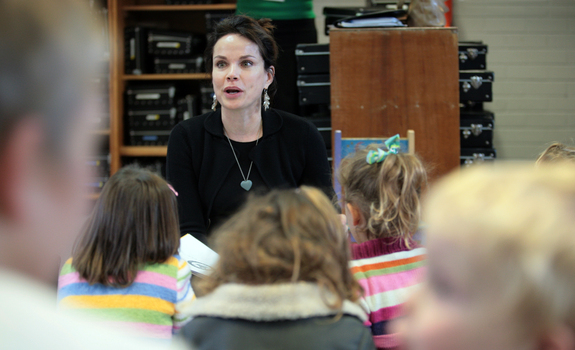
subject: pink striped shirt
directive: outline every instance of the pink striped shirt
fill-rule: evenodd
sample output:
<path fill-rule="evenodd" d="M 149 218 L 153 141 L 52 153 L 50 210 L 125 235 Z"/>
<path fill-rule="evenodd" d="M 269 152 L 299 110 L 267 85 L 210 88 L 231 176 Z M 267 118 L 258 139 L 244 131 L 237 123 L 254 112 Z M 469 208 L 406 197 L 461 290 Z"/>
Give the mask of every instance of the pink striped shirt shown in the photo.
<path fill-rule="evenodd" d="M 408 248 L 402 239 L 394 237 L 377 239 L 358 244 L 352 244 L 352 260 L 349 264 L 351 270 L 358 283 L 364 288 L 364 295 L 360 303 L 368 314 L 366 325 L 371 328 L 375 345 L 380 349 L 391 349 L 400 345 L 396 334 L 390 334 L 386 329 L 389 321 L 400 316 L 402 312 L 402 306 L 410 294 L 419 283 L 423 272 L 426 255 L 425 249 L 418 246 L 416 242 L 411 241 Z"/>

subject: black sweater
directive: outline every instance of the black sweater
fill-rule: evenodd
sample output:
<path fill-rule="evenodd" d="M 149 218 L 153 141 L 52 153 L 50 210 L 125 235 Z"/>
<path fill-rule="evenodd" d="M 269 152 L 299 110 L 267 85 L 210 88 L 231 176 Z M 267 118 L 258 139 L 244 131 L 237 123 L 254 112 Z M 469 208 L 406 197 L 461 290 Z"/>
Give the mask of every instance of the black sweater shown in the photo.
<path fill-rule="evenodd" d="M 190 233 L 205 243 L 214 210 L 214 200 L 232 168 L 237 171 L 237 164 L 231 151 L 228 141 L 224 136 L 220 110 L 185 120 L 174 127 L 169 138 L 167 158 L 167 178 L 178 193 L 178 200 L 181 234 Z M 304 185 L 319 187 L 332 199 L 333 193 L 331 178 L 331 172 L 324 143 L 316 127 L 305 119 L 282 111 L 272 109 L 262 113 L 263 127 L 263 135 L 257 146 L 250 151 L 249 157 L 253 162 L 252 172 L 257 171 L 268 188 L 292 188 Z M 247 193 L 238 184 L 234 193 L 228 191 L 231 201 Z M 246 167 L 243 174 L 247 174 Z"/>

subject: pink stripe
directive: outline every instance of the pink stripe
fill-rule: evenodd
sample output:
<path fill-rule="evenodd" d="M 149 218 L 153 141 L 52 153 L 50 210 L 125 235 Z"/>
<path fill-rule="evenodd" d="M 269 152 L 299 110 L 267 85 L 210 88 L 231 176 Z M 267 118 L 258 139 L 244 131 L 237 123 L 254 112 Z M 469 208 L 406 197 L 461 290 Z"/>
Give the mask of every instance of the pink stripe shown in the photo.
<path fill-rule="evenodd" d="M 420 267 L 413 270 L 378 276 L 358 280 L 359 283 L 363 288 L 365 292 L 365 296 L 370 296 L 384 292 L 406 287 L 414 285 L 418 283 L 423 272 L 423 268 Z"/>
<path fill-rule="evenodd" d="M 110 321 L 105 321 L 104 323 L 109 326 L 116 328 L 127 330 L 132 330 L 142 334 L 148 337 L 158 338 L 163 339 L 171 339 L 172 335 L 172 326 L 168 325 L 156 325 L 147 323 L 137 322 Z"/>
<path fill-rule="evenodd" d="M 186 283 L 179 288 L 177 290 L 178 293 L 182 292 L 183 290 L 189 288 L 189 284 L 187 283 Z"/>
<path fill-rule="evenodd" d="M 85 281 L 81 280 L 78 272 L 72 272 L 74 273 L 69 273 L 65 275 L 61 275 L 58 280 L 58 285 L 60 289 L 70 284 L 83 282 Z"/>
<path fill-rule="evenodd" d="M 139 271 L 134 282 L 139 283 L 145 283 L 159 286 L 171 289 L 175 287 L 176 282 L 176 278 L 172 277 L 159 273 L 147 271 Z"/>
<path fill-rule="evenodd" d="M 389 334 L 385 335 L 381 335 L 373 336 L 374 343 L 377 348 L 392 348 L 400 346 L 401 342 L 399 336 L 396 334 Z"/>
<path fill-rule="evenodd" d="M 137 275 L 135 282 L 140 283 L 145 283 L 159 286 L 171 289 L 173 288 L 176 282 L 175 278 L 160 273 L 145 271 L 140 271 Z M 59 288 L 62 288 L 70 284 L 75 283 L 82 283 L 86 280 L 81 279 L 78 272 L 73 272 L 59 277 Z"/>
<path fill-rule="evenodd" d="M 383 321 L 387 321 L 398 317 L 403 315 L 403 304 L 398 304 L 400 305 L 396 305 L 384 308 L 374 311 L 369 314 L 369 318 L 372 323 L 375 323 Z"/>

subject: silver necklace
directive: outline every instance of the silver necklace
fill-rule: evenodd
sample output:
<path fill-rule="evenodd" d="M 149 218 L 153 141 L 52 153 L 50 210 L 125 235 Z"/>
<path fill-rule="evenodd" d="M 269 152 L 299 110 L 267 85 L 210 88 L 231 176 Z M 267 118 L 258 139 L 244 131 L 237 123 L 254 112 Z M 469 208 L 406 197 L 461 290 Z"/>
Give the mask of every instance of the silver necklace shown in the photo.
<path fill-rule="evenodd" d="M 251 188 L 253 183 L 252 182 L 249 178 L 253 164 L 253 160 L 251 161 L 247 175 L 245 177 L 239 161 L 232 144 L 230 139 L 227 135 L 227 133 L 225 129 L 224 130 L 224 134 L 226 137 L 228 141 L 236 162 L 241 173 L 243 179 L 244 180 L 240 182 L 240 186 L 246 191 L 249 191 Z M 259 140 L 259 136 L 256 140 L 256 145 L 257 147 Z"/>

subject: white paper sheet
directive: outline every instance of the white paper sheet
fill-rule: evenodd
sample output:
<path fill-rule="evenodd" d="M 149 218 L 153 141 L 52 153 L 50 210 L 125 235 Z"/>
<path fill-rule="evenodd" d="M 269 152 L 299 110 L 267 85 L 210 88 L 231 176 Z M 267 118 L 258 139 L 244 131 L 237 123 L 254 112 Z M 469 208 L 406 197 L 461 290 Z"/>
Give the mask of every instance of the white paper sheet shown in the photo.
<path fill-rule="evenodd" d="M 219 258 L 218 254 L 191 235 L 187 234 L 180 238 L 180 244 L 179 253 L 182 258 L 187 261 L 190 268 L 193 274 L 201 276 L 205 276 L 209 275 Z"/>

